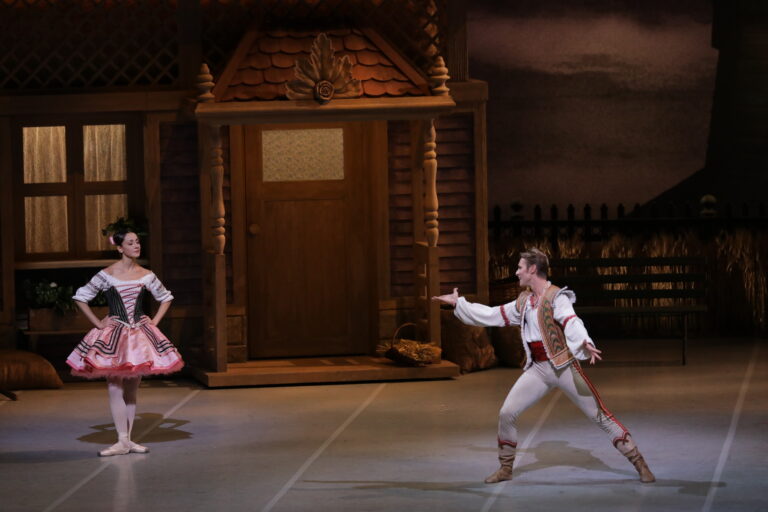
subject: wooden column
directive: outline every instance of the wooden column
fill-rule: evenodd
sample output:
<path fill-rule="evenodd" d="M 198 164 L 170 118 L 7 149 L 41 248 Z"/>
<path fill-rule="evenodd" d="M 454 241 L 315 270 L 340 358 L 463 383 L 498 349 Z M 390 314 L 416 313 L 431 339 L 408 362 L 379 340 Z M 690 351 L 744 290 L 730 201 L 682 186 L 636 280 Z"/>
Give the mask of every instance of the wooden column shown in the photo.
<path fill-rule="evenodd" d="M 2 294 L 2 306 L 0 310 L 0 328 L 3 324 L 12 325 L 15 319 L 14 294 L 14 250 L 13 187 L 11 153 L 11 127 L 10 118 L 3 116 L 0 120 L 0 278 L 0 294 Z"/>
<path fill-rule="evenodd" d="M 207 294 L 210 301 L 206 308 L 206 324 L 209 340 L 206 346 L 211 367 L 216 371 L 226 371 L 227 363 L 227 342 L 226 309 L 227 305 L 226 288 L 226 263 L 224 251 L 226 242 L 225 235 L 225 209 L 223 195 L 223 183 L 224 175 L 223 154 L 221 136 L 221 127 L 217 125 L 209 126 L 210 168 L 211 198 L 210 209 L 210 220 L 212 245 L 209 253 L 208 278 L 206 284 Z"/>
<path fill-rule="evenodd" d="M 226 285 L 226 262 L 224 252 L 226 242 L 225 231 L 225 208 L 223 196 L 224 167 L 222 143 L 221 125 L 204 125 L 200 127 L 200 140 L 203 151 L 201 162 L 201 204 L 204 215 L 204 233 L 204 246 L 207 250 L 204 259 L 205 270 L 204 289 L 204 312 L 205 328 L 204 339 L 205 357 L 207 365 L 213 371 L 222 372 L 227 370 Z M 198 76 L 197 85 L 199 91 L 198 102 L 213 102 L 214 97 L 211 91 L 214 85 L 207 67 L 204 63 Z"/>
<path fill-rule="evenodd" d="M 438 168 L 435 123 L 433 118 L 424 124 L 423 141 L 424 224 L 425 242 L 415 242 L 416 276 L 416 306 L 419 325 L 426 340 L 434 343 L 439 346 L 441 342 L 440 319 L 440 304 L 430 299 L 440 293 L 440 272 L 438 247 L 439 231 L 439 208 L 437 190 L 437 168 Z M 432 94 L 436 96 L 449 95 L 449 90 L 445 83 L 450 78 L 442 56 L 438 55 L 430 72 L 430 83 Z"/>
<path fill-rule="evenodd" d="M 164 122 L 172 123 L 176 117 L 174 113 L 164 112 L 150 112 L 145 115 L 144 128 L 144 176 L 145 208 L 146 216 L 149 220 L 149 232 L 151 236 L 148 253 L 150 267 L 163 279 L 163 265 L 162 250 L 163 246 L 162 231 L 161 162 L 160 124 Z"/>
<path fill-rule="evenodd" d="M 423 167 L 424 189 L 424 228 L 426 241 L 417 243 L 415 249 L 417 268 L 416 280 L 418 292 L 417 299 L 418 309 L 422 317 L 420 322 L 425 339 L 439 345 L 441 340 L 440 325 L 440 304 L 430 299 L 440 293 L 439 258 L 437 245 L 439 236 L 438 219 L 438 202 L 436 182 L 437 172 L 436 133 L 434 126 L 434 120 L 430 119 L 424 126 L 424 162 Z"/>

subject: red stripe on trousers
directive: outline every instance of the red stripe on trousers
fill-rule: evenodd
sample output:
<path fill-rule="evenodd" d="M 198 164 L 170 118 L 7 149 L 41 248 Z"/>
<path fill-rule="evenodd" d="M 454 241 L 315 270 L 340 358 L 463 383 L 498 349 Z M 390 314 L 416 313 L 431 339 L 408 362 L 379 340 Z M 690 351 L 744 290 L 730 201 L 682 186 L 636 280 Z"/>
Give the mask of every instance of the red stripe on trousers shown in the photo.
<path fill-rule="evenodd" d="M 607 417 L 618 425 L 622 430 L 625 433 L 623 437 L 614 439 L 613 441 L 614 445 L 619 441 L 625 438 L 629 433 L 622 423 L 617 420 L 613 414 L 607 408 L 601 398 L 597 390 L 586 375 L 578 362 L 574 360 L 573 364 L 578 372 L 587 384 L 596 400 L 600 408 Z"/>

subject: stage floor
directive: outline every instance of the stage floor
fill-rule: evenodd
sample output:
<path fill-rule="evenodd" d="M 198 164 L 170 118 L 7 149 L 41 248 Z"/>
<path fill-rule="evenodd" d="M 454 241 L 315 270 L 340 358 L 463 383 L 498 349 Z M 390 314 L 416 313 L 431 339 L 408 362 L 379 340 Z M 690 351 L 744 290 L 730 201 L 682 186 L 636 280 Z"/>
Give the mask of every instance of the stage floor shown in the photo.
<path fill-rule="evenodd" d="M 95 452 L 115 441 L 104 382 L 69 383 L 61 390 L 21 391 L 17 403 L 0 398 L 0 509 L 4 511 L 161 511 L 464 511 L 713 511 L 734 512 L 768 510 L 768 345 L 765 340 L 718 340 L 691 340 L 688 366 L 600 366 L 586 369 L 608 407 L 632 433 L 658 481 L 641 485 L 631 465 L 615 451 L 606 435 L 580 413 L 560 392 L 553 392 L 521 416 L 519 454 L 513 482 L 486 486 L 481 480 L 497 467 L 495 441 L 498 408 L 521 370 L 501 368 L 470 374 L 451 380 L 248 388 L 207 389 L 188 380 L 152 380 L 142 384 L 133 438 L 151 448 L 151 453 L 99 459 Z"/>

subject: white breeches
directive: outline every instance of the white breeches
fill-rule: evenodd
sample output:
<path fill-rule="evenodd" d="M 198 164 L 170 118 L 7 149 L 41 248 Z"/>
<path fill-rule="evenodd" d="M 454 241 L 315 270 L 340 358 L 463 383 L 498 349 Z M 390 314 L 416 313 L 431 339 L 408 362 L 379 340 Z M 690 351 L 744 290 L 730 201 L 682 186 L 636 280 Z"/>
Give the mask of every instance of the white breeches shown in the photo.
<path fill-rule="evenodd" d="M 500 411 L 498 434 L 499 446 L 505 445 L 516 447 L 518 440 L 517 419 L 523 412 L 541 399 L 553 388 L 558 388 L 589 418 L 608 434 L 616 448 L 624 454 L 631 450 L 635 445 L 626 429 L 604 405 L 596 390 L 576 361 L 562 369 L 556 370 L 549 361 L 535 363 L 521 375 L 508 394 Z"/>

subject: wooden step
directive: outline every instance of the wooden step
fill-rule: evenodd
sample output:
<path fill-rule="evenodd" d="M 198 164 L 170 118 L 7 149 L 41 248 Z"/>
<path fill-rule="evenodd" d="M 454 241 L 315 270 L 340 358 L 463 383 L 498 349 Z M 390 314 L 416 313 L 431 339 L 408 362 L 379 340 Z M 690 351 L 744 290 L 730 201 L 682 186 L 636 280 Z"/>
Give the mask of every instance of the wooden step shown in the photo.
<path fill-rule="evenodd" d="M 243 363 L 230 363 L 226 372 L 212 372 L 199 369 L 193 369 L 196 379 L 208 387 L 256 386 L 302 384 L 313 383 L 337 383 L 378 381 L 446 379 L 460 376 L 459 367 L 453 363 L 446 361 L 424 367 L 405 367 L 396 365 L 388 359 L 368 356 L 333 356 L 325 357 L 256 360 Z"/>

